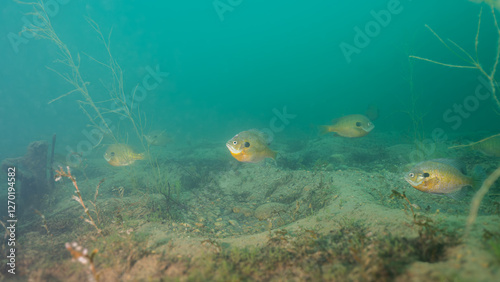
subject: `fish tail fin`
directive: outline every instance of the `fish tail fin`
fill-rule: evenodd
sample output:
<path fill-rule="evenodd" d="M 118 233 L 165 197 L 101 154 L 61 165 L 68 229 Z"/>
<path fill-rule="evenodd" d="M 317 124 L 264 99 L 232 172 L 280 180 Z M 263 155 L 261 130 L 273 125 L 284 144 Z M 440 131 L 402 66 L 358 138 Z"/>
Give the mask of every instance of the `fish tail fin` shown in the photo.
<path fill-rule="evenodd" d="M 464 186 L 459 190 L 455 192 L 446 195 L 456 200 L 462 200 L 468 193 L 468 192 L 479 188 L 487 177 L 486 173 L 482 166 L 478 165 L 473 168 L 475 169 L 474 170 L 472 176 L 472 184 Z"/>
<path fill-rule="evenodd" d="M 147 157 L 145 153 L 140 153 L 138 154 L 134 157 L 138 160 L 145 160 Z"/>
<path fill-rule="evenodd" d="M 322 135 L 326 134 L 330 132 L 333 132 L 330 125 L 322 125 L 318 126 L 319 133 Z"/>
<path fill-rule="evenodd" d="M 476 189 L 478 189 L 483 183 L 487 177 L 486 171 L 484 169 L 481 165 L 477 165 L 474 167 L 473 176 L 472 174 L 473 183 L 473 187 Z"/>

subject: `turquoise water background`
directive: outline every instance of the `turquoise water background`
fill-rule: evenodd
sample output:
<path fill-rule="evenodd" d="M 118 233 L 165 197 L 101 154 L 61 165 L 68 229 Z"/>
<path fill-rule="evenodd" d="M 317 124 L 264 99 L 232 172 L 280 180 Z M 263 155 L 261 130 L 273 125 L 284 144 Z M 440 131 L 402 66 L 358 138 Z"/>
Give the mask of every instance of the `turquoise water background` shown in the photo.
<path fill-rule="evenodd" d="M 409 60 L 409 54 L 454 64 L 464 64 L 440 43 L 424 25 L 429 26 L 444 38 L 449 38 L 473 54 L 479 8 L 484 7 L 479 46 L 479 59 L 489 68 L 494 58 L 497 39 L 489 7 L 464 0 L 424 1 L 278 1 L 190 1 L 101 1 L 53 0 L 57 9 L 51 18 L 54 29 L 72 52 L 81 56 L 81 72 L 89 84 L 90 95 L 105 108 L 110 108 L 105 86 L 109 84 L 109 73 L 85 54 L 105 62 L 107 53 L 95 32 L 86 21 L 87 16 L 97 22 L 106 36 L 110 33 L 111 52 L 123 70 L 124 88 L 127 95 L 142 84 L 150 69 L 159 69 L 164 75 L 159 84 L 134 103 L 147 117 L 146 129 L 165 129 L 176 137 L 176 142 L 189 144 L 190 140 L 220 142 L 221 146 L 236 133 L 247 129 L 268 127 L 277 110 L 281 113 L 286 106 L 287 113 L 297 115 L 275 138 L 284 138 L 288 135 L 315 137 L 317 133 L 312 125 L 327 124 L 334 118 L 349 114 L 363 113 L 370 103 L 375 103 L 380 110 L 380 119 L 376 121 L 376 131 L 385 132 L 395 131 L 403 136 L 411 136 L 412 122 L 405 112 L 411 109 L 411 92 L 417 97 L 415 108 L 423 117 L 424 131 L 428 135 L 437 127 L 450 134 L 480 130 L 497 133 L 499 127 L 492 98 L 480 102 L 459 126 L 443 117 L 446 112 L 472 95 L 479 84 L 477 71 L 447 68 L 421 61 Z M 56 46 L 50 41 L 31 38 L 25 33 L 20 33 L 27 21 L 32 22 L 29 6 L 3 0 L 0 6 L 0 113 L 0 159 L 22 155 L 30 141 L 49 140 L 54 133 L 58 135 L 59 152 L 67 153 L 66 145 L 74 149 L 80 141 L 88 139 L 84 133 L 89 122 L 75 101 L 82 97 L 75 93 L 51 104 L 47 102 L 73 89 L 47 66 L 63 72 L 68 70 L 53 62 L 59 58 Z M 370 25 L 374 28 L 368 42 L 360 48 L 356 47 L 357 28 L 364 30 Z M 373 16 L 388 10 L 388 5 L 395 5 L 397 11 L 382 26 Z M 344 43 L 358 48 L 356 52 L 346 57 L 341 48 Z M 108 114 L 114 125 L 121 125 L 120 119 L 116 115 Z"/>

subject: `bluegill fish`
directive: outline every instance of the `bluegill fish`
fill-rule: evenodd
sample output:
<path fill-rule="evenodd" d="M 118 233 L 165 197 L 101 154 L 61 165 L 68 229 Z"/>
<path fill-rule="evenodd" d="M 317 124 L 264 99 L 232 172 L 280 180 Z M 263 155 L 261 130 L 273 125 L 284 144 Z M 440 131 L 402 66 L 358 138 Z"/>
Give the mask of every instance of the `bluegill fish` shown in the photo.
<path fill-rule="evenodd" d="M 108 147 L 104 155 L 104 159 L 112 166 L 127 166 L 133 163 L 137 160 L 144 160 L 144 154 L 138 154 L 133 151 L 128 145 L 124 144 L 113 144 Z"/>
<path fill-rule="evenodd" d="M 357 114 L 355 115 L 350 115 L 346 116 L 333 120 L 332 125 L 324 125 L 319 127 L 321 134 L 325 134 L 330 132 L 334 132 L 343 137 L 347 137 L 351 138 L 362 137 L 366 135 L 373 130 L 374 126 L 373 124 L 366 116 Z"/>
<path fill-rule="evenodd" d="M 144 136 L 145 139 L 147 143 L 151 146 L 165 146 L 169 143 L 173 141 L 172 140 L 168 135 L 165 130 L 161 131 L 159 130 L 155 130 Z"/>
<path fill-rule="evenodd" d="M 420 191 L 428 193 L 445 195 L 455 199 L 460 199 L 465 196 L 467 187 L 474 187 L 478 185 L 484 177 L 484 172 L 482 172 L 480 167 L 476 167 L 476 172 L 474 176 L 468 176 L 464 165 L 455 160 L 447 159 L 437 159 L 433 160 L 425 161 L 416 165 L 406 174 L 404 178 L 411 186 Z"/>
<path fill-rule="evenodd" d="M 473 143 L 465 145 L 461 145 L 449 147 L 449 149 L 462 148 L 470 148 L 470 149 L 479 151 L 486 155 L 500 157 L 500 134 L 497 134 Z"/>
<path fill-rule="evenodd" d="M 275 159 L 277 153 L 268 147 L 269 143 L 270 143 L 269 138 L 266 134 L 258 130 L 252 129 L 253 130 L 243 131 L 236 135 L 226 143 L 226 146 L 229 150 L 232 156 L 236 159 L 241 162 L 249 162 L 254 163 L 259 162 L 267 158 Z"/>

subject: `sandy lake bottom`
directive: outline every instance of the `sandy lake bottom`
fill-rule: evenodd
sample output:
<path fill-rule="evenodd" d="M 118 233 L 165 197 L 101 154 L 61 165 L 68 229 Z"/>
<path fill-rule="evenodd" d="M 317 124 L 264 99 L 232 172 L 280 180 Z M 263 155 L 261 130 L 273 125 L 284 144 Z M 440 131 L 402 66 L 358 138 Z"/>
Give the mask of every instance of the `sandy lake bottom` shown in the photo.
<path fill-rule="evenodd" d="M 74 188 L 68 178 L 58 182 L 51 194 L 41 198 L 39 214 L 29 209 L 21 215 L 17 232 L 16 279 L 35 281 L 81 281 L 96 279 L 103 281 L 214 281 L 319 281 L 500 281 L 500 185 L 493 186 L 483 201 L 476 223 L 468 237 L 463 236 L 473 191 L 462 201 L 417 191 L 404 181 L 403 175 L 411 167 L 407 157 L 416 146 L 409 144 L 398 144 L 391 135 L 373 134 L 370 138 L 355 140 L 327 137 L 307 141 L 289 140 L 272 145 L 281 153 L 276 162 L 270 160 L 257 164 L 239 163 L 231 157 L 223 145 L 206 141 L 197 146 L 173 148 L 152 147 L 151 152 L 156 161 L 153 168 L 150 161 L 138 161 L 129 167 L 110 167 L 98 154 L 71 171 L 77 180 L 84 201 L 100 232 L 84 220 L 88 218 L 79 203 L 73 200 Z M 429 159 L 446 157 L 463 159 L 469 169 L 479 163 L 489 173 L 498 166 L 498 160 L 465 150 L 448 151 L 449 144 L 439 144 Z M 89 250 L 84 258 L 93 260 L 84 264 L 73 259 L 65 244 L 74 242 Z M 94 190 L 102 179 L 97 197 Z M 1 274 L 0 278 L 13 278 L 8 274 Z"/>

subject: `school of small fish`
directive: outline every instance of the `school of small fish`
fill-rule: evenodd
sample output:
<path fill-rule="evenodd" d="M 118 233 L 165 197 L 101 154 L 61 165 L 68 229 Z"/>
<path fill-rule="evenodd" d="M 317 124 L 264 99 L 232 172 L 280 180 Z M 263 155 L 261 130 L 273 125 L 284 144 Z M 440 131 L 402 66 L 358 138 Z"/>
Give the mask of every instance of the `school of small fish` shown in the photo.
<path fill-rule="evenodd" d="M 450 159 L 433 159 L 416 164 L 403 178 L 412 186 L 422 192 L 447 196 L 454 199 L 459 200 L 465 196 L 469 188 L 475 188 L 481 184 L 485 177 L 485 172 L 478 166 L 472 175 L 468 175 L 464 166 L 461 162 Z M 230 153 L 237 161 L 245 163 L 258 163 L 268 158 L 276 161 L 277 152 L 270 148 L 271 138 L 268 134 L 256 129 L 250 129 L 239 133 L 225 143 Z M 358 114 L 347 115 L 333 120 L 331 125 L 322 125 L 318 127 L 321 134 L 332 133 L 338 136 L 348 138 L 359 138 L 368 135 L 375 127 L 372 120 L 378 118 L 378 108 L 374 105 L 370 105 L 366 111 L 366 115 Z M 103 157 L 111 166 L 127 166 L 132 164 L 137 160 L 144 160 L 144 154 L 135 153 L 131 147 L 125 144 L 111 144 L 107 149 Z M 469 144 L 453 146 L 448 149 L 467 148 L 481 152 L 486 155 L 500 157 L 500 133 Z M 173 141 L 165 130 L 155 130 L 144 136 L 148 146 L 165 146 Z"/>

